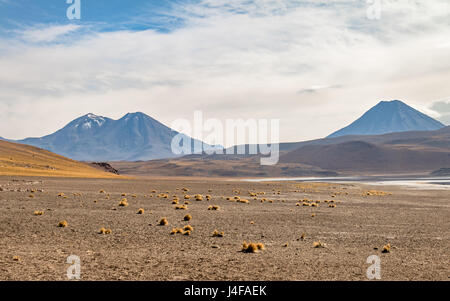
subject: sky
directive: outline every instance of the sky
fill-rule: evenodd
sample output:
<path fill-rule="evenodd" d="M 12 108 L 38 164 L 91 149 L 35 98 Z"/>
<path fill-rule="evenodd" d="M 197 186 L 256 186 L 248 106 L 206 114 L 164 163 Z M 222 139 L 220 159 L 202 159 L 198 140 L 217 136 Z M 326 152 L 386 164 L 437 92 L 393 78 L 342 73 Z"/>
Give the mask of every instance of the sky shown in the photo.
<path fill-rule="evenodd" d="M 450 121 L 450 0 L 303 0 L 207 0 L 161 1 L 80 0 L 81 19 L 67 19 L 67 0 L 0 0 L 0 136 L 11 139 L 42 136 L 56 131 L 77 117 L 90 113 L 118 119 L 128 112 L 142 111 L 167 125 L 180 118 L 193 120 L 195 110 L 202 110 L 204 118 L 233 119 L 280 119 L 280 141 L 299 141 L 323 137 L 349 124 L 380 101 L 398 99 L 448 125 Z"/>

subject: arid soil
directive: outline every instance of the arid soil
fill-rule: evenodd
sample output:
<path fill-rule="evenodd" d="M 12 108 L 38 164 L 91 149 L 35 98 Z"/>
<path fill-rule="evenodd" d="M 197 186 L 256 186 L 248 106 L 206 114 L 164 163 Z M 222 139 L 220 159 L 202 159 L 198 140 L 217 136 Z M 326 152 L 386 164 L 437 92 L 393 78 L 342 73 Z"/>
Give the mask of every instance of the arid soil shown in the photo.
<path fill-rule="evenodd" d="M 381 259 L 381 280 L 449 280 L 450 215 L 449 190 L 414 190 L 391 186 L 368 186 L 360 184 L 340 184 L 285 182 L 255 183 L 207 179 L 101 179 L 22 178 L 2 176 L 0 182 L 0 280 L 66 280 L 67 257 L 74 254 L 81 258 L 81 280 L 363 280 L 367 280 L 366 271 L 370 264 L 366 262 L 368 256 L 377 254 Z M 244 241 L 264 244 L 266 249 L 255 253 L 240 252 Z M 186 194 L 191 196 L 186 210 L 176 210 L 172 201 L 176 195 L 182 205 Z M 170 233 L 172 228 L 190 225 L 195 229 L 188 235 Z M 250 203 L 231 202 L 225 198 L 236 196 Z M 318 207 L 306 206 L 305 199 L 319 201 Z M 224 232 L 224 237 L 212 237 L 214 229 Z M 159 219 L 167 217 L 169 224 L 165 226 L 158 225 Z M 112 230 L 110 234 L 98 234 L 101 227 Z M 126 198 L 129 205 L 124 207 L 118 206 L 122 198 Z M 325 248 L 314 248 L 313 243 L 319 241 L 324 244 Z M 391 247 L 389 253 L 382 253 L 382 248 L 389 243 Z M 207 210 L 210 205 L 220 205 L 219 210 Z M 58 222 L 67 221 L 67 227 L 58 227 Z M 203 200 L 195 201 L 195 194 L 202 194 Z M 185 214 L 190 214 L 193 220 L 183 221 Z M 157 195 L 168 192 L 167 199 Z M 141 207 L 145 210 L 143 214 L 136 214 Z M 34 211 L 43 211 L 43 215 L 35 215 Z M 211 200 L 206 200 L 206 195 L 211 195 Z M 257 193 L 256 198 L 248 192 Z M 383 191 L 366 193 L 370 190 Z"/>

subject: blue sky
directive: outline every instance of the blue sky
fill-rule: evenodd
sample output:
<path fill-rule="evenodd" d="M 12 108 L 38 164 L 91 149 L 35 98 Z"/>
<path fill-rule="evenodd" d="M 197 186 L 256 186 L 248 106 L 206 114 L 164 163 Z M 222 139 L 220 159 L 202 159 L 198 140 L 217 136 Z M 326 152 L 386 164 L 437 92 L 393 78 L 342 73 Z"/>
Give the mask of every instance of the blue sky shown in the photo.
<path fill-rule="evenodd" d="M 0 0 L 0 136 L 14 139 L 49 134 L 74 119 L 89 112 L 118 119 L 127 112 L 142 111 L 169 125 L 178 118 L 192 119 L 194 110 L 203 110 L 205 118 L 280 118 L 281 141 L 297 141 L 325 136 L 351 122 L 381 100 L 399 99 L 448 124 L 450 119 L 450 4 L 448 0 L 411 1 L 407 0 L 382 0 L 378 16 L 372 15 L 377 1 L 353 0 L 223 0 L 155 1 L 81 0 L 81 20 L 67 20 L 66 15 L 67 4 L 65 0 Z"/>

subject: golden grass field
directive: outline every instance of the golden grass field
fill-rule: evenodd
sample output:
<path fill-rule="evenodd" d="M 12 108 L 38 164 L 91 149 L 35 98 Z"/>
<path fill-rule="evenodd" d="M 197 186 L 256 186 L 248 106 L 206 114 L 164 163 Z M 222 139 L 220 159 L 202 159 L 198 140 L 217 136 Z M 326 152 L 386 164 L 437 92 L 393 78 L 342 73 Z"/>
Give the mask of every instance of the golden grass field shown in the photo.
<path fill-rule="evenodd" d="M 0 175 L 34 176 L 55 177 L 68 177 L 91 178 L 117 178 L 118 176 L 111 173 L 104 172 L 80 162 L 63 157 L 42 149 L 26 145 L 8 142 L 0 139 Z"/>

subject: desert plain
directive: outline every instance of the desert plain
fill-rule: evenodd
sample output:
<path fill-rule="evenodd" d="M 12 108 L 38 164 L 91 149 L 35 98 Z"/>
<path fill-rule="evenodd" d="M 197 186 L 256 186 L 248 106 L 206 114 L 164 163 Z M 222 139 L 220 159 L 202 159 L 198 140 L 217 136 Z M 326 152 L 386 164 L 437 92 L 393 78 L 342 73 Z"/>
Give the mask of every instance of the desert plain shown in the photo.
<path fill-rule="evenodd" d="M 193 178 L 138 178 L 94 179 L 0 176 L 0 280 L 67 280 L 67 256 L 76 255 L 81 259 L 81 280 L 367 280 L 366 271 L 371 264 L 366 259 L 372 255 L 380 256 L 381 280 L 449 280 L 450 215 L 449 192 L 444 189 L 429 190 L 411 189 L 398 186 L 375 186 L 357 183 L 247 182 L 235 179 Z M 243 241 L 263 244 L 265 248 L 254 253 L 242 252 Z M 172 229 L 183 228 L 188 225 L 192 226 L 193 231 L 171 234 Z M 100 228 L 111 230 L 110 234 L 100 234 Z M 212 236 L 214 231 L 223 232 L 223 237 Z M 168 225 L 159 225 L 161 218 L 166 218 Z M 62 220 L 67 222 L 67 227 L 57 227 Z M 118 206 L 125 197 L 127 206 Z M 183 220 L 188 213 L 193 218 L 188 221 Z M 383 252 L 383 247 L 389 244 L 389 252 Z M 185 204 L 187 209 L 174 209 Z M 196 195 L 202 195 L 201 200 L 196 200 Z"/>

